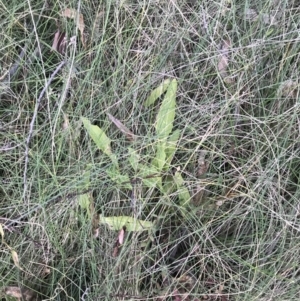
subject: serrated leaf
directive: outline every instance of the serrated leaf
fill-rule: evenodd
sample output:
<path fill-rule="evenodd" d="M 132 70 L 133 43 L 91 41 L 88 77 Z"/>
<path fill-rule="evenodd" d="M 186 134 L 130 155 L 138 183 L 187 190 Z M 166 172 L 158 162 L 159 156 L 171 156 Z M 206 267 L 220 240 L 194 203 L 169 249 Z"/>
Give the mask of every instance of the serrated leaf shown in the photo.
<path fill-rule="evenodd" d="M 165 148 L 166 158 L 166 162 L 164 168 L 164 170 L 168 170 L 169 169 L 175 153 L 177 149 L 177 146 L 178 140 L 180 136 L 180 130 L 175 130 L 171 135 L 168 140 L 166 144 L 166 150 Z"/>
<path fill-rule="evenodd" d="M 150 95 L 146 100 L 144 105 L 147 107 L 151 106 L 150 105 L 154 104 L 157 99 L 165 92 L 170 84 L 171 80 L 169 79 L 167 79 L 156 88 L 152 91 Z"/>
<path fill-rule="evenodd" d="M 160 139 L 166 139 L 171 132 L 172 132 L 174 119 L 175 117 L 176 98 L 177 84 L 177 80 L 173 79 L 168 87 L 166 94 L 163 100 L 156 119 L 156 126 L 155 124 L 157 138 Z"/>
<path fill-rule="evenodd" d="M 161 172 L 166 162 L 166 153 L 165 151 L 166 147 L 166 143 L 165 141 L 161 141 L 157 143 L 156 148 L 156 155 L 154 159 L 152 161 L 152 165 L 156 168 L 158 172 Z"/>
<path fill-rule="evenodd" d="M 118 231 L 120 231 L 124 226 L 126 229 L 126 231 L 131 232 L 137 232 L 148 231 L 155 228 L 153 222 L 135 219 L 135 218 L 128 216 L 114 216 L 108 217 L 100 216 L 100 224 L 104 224 L 108 226 L 111 230 Z"/>

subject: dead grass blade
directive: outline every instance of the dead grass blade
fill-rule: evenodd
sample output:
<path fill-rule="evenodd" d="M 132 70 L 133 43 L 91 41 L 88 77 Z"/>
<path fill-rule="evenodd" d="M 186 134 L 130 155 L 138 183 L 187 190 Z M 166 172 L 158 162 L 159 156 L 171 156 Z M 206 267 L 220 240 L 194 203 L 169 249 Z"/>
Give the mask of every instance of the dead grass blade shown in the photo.
<path fill-rule="evenodd" d="M 61 32 L 58 30 L 57 30 L 54 36 L 53 43 L 51 49 L 51 51 L 56 51 L 62 54 L 64 54 L 66 48 L 66 44 L 67 40 L 65 34 L 66 33 Z"/>
<path fill-rule="evenodd" d="M 233 81 L 232 79 L 228 77 L 228 72 L 227 72 L 229 61 L 229 49 L 231 46 L 231 42 L 228 40 L 224 40 L 220 52 L 220 58 L 218 64 L 218 69 L 219 73 L 226 83 L 232 83 Z"/>
<path fill-rule="evenodd" d="M 121 132 L 125 134 L 128 140 L 133 141 L 137 138 L 136 137 L 122 122 L 113 116 L 111 114 L 107 113 L 108 117 L 116 126 Z"/>
<path fill-rule="evenodd" d="M 126 229 L 124 226 L 119 232 L 118 237 L 115 244 L 113 251 L 113 257 L 117 257 L 119 253 L 119 251 L 124 242 L 125 235 L 125 231 Z"/>
<path fill-rule="evenodd" d="M 85 47 L 84 31 L 85 25 L 83 16 L 80 12 L 78 18 L 77 16 L 77 11 L 73 9 L 67 8 L 61 12 L 61 16 L 69 18 L 74 19 L 74 20 L 77 24 L 77 26 L 81 34 L 81 41 L 84 47 Z"/>

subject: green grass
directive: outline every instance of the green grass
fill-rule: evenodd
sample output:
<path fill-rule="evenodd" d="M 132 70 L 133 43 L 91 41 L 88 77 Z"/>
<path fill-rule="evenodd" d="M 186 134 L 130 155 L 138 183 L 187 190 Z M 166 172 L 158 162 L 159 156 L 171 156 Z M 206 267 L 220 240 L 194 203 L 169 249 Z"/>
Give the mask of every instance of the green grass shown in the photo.
<path fill-rule="evenodd" d="M 299 300 L 300 215 L 299 94 L 299 27 L 300 11 L 296 1 L 216 1 L 68 1 L 20 1 L 0 2 L 1 29 L 0 54 L 0 221 L 5 235 L 0 251 L 0 288 L 4 291 L 9 287 L 26 287 L 38 292 L 41 299 L 54 300 L 220 300 Z M 112 141 L 112 149 L 119 159 L 121 172 L 133 178 L 138 176 L 128 164 L 128 146 L 139 152 L 143 164 L 149 164 L 154 157 L 156 141 L 154 123 L 161 101 L 149 109 L 142 106 L 152 91 L 167 78 L 178 81 L 176 117 L 173 125 L 181 134 L 169 174 L 179 169 L 192 197 L 183 214 L 178 198 L 178 191 L 165 195 L 157 189 L 149 189 L 137 181 L 136 188 L 143 207 L 140 218 L 155 222 L 156 232 L 126 233 L 125 243 L 113 257 L 118 232 L 96 222 L 96 213 L 107 216 L 134 215 L 130 202 L 131 190 L 115 183 L 105 174 L 112 163 L 108 157 L 98 150 L 82 125 L 81 116 L 101 127 Z M 58 26 L 70 37 L 77 35 L 77 44 L 69 46 L 63 55 L 50 49 Z M 86 48 L 82 44 L 75 20 L 59 17 L 60 12 L 67 8 L 78 10 L 84 17 Z M 90 170 L 89 199 L 93 218 L 79 204 L 80 197 L 86 188 L 85 173 Z M 118 119 L 138 137 L 132 144 L 108 118 L 107 112 Z M 36 117 L 33 121 L 37 101 L 52 74 L 64 59 L 66 64 L 52 80 L 38 107 Z M 27 163 L 25 158 L 30 122 L 34 122 Z M 17 251 L 20 268 L 13 262 L 11 249 Z M 229 44 L 227 50 L 220 51 L 226 40 Z M 23 48 L 26 55 L 17 60 Z M 3 300 L 14 299 L 3 293 Z M 221 60 L 229 62 L 220 68 Z"/>

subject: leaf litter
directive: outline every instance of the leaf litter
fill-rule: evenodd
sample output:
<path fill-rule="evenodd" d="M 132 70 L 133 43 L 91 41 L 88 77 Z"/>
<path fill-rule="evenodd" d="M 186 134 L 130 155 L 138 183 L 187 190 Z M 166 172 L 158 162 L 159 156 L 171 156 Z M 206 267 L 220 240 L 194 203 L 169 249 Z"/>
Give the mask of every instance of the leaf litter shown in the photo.
<path fill-rule="evenodd" d="M 84 31 L 85 25 L 83 15 L 80 13 L 78 14 L 77 10 L 67 8 L 61 12 L 61 16 L 73 19 L 75 21 L 78 28 L 81 34 L 81 41 L 83 46 L 85 47 Z"/>
<path fill-rule="evenodd" d="M 133 141 L 137 138 L 136 137 L 121 121 L 113 116 L 111 114 L 107 113 L 108 117 L 116 126 L 122 133 L 124 133 L 128 140 Z"/>
<path fill-rule="evenodd" d="M 217 68 L 219 73 L 224 80 L 225 83 L 229 84 L 233 82 L 233 81 L 229 76 L 228 72 L 229 58 L 229 50 L 231 47 L 231 43 L 229 39 L 223 41 L 220 51 L 220 54 Z"/>

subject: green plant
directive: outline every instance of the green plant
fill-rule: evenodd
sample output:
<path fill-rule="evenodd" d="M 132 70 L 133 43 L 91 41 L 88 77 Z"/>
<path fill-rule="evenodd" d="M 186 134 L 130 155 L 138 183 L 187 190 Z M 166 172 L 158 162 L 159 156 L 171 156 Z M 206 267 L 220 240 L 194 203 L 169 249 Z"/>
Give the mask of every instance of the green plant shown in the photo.
<path fill-rule="evenodd" d="M 149 159 L 142 160 L 136 149 L 128 146 L 128 156 L 126 165 L 130 165 L 136 176 L 141 179 L 146 188 L 157 189 L 160 195 L 167 198 L 169 193 L 178 192 L 179 202 L 179 207 L 184 215 L 184 207 L 188 204 L 191 197 L 188 190 L 185 186 L 179 168 L 173 176 L 169 172 L 180 134 L 180 130 L 173 130 L 176 111 L 176 102 L 177 82 L 176 78 L 172 80 L 168 79 L 155 89 L 154 89 L 145 102 L 145 107 L 151 107 L 158 99 L 164 95 L 162 102 L 160 106 L 154 123 L 155 131 L 155 144 L 154 142 L 155 154 L 148 164 L 140 163 Z M 101 128 L 95 125 L 92 125 L 90 121 L 83 116 L 81 119 L 86 130 L 96 145 L 104 154 L 108 156 L 112 164 L 106 170 L 106 174 L 115 184 L 118 189 L 134 189 L 129 175 L 120 168 L 119 160 L 118 156 L 114 153 L 111 147 L 111 140 Z M 128 216 L 102 217 L 100 219 L 100 223 L 104 223 L 108 224 L 115 230 L 120 230 L 123 226 L 132 231 L 139 231 L 145 229 L 154 228 L 154 224 L 140 220 L 138 222 L 142 227 L 132 225 L 135 221 Z M 89 206 L 88 197 L 83 194 L 81 205 L 88 210 Z M 130 132 L 121 123 L 115 121 L 126 133 Z"/>

